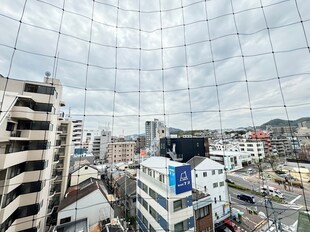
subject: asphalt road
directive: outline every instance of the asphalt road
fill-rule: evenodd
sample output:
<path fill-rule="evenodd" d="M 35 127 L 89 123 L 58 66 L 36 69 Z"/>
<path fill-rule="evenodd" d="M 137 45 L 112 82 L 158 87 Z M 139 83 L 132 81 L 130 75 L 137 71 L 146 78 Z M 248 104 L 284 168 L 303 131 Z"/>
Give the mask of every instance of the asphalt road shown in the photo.
<path fill-rule="evenodd" d="M 294 187 L 290 187 L 285 190 L 283 185 L 279 185 L 275 183 L 270 180 L 266 180 L 263 184 L 271 186 L 278 188 L 282 192 L 286 202 L 302 206 L 305 208 L 305 199 L 309 209 L 310 207 L 310 193 L 307 191 L 305 191 L 305 198 L 302 191 L 302 190 L 298 188 Z M 243 186 L 253 190 L 259 190 L 260 186 L 262 186 L 262 180 L 260 180 L 254 176 L 248 175 L 247 173 L 241 172 L 236 172 L 227 175 L 227 178 L 233 181 L 237 184 L 241 186 Z"/>
<path fill-rule="evenodd" d="M 231 188 L 229 188 L 229 192 L 231 199 L 232 207 L 241 207 L 245 210 L 242 212 L 247 212 L 247 208 L 254 209 L 256 208 L 258 213 L 261 212 L 272 220 L 279 219 L 277 220 L 281 219 L 281 223 L 286 224 L 284 225 L 291 226 L 297 221 L 298 217 L 298 210 L 302 209 L 298 205 L 297 207 L 285 204 L 281 204 L 273 202 L 271 204 L 267 202 L 265 202 L 265 199 L 261 197 L 255 196 L 255 204 L 248 203 L 238 199 L 236 195 L 242 193 L 241 191 Z M 254 223 L 259 224 L 259 220 Z"/>
<path fill-rule="evenodd" d="M 254 205 L 237 199 L 237 194 L 241 193 L 241 191 L 231 188 L 229 188 L 229 192 L 231 197 L 232 206 L 237 205 L 244 208 L 245 212 L 247 207 L 257 207 L 257 212 L 263 212 L 267 217 L 267 212 L 270 219 L 281 219 L 281 223 L 290 226 L 296 222 L 298 218 L 298 211 L 305 211 L 305 204 L 303 196 L 301 190 L 293 188 L 292 191 L 288 191 L 284 190 L 283 186 L 278 186 L 270 180 L 267 180 L 267 185 L 276 187 L 280 189 L 284 196 L 287 203 L 281 204 L 274 202 L 269 203 L 269 202 L 265 203 L 265 198 L 261 197 L 255 196 L 256 202 Z M 251 189 L 258 191 L 263 182 L 259 179 L 249 175 L 246 171 L 242 170 L 234 173 L 227 174 L 227 178 L 233 181 L 238 185 Z M 310 204 L 310 194 L 306 194 L 306 199 L 308 207 Z"/>

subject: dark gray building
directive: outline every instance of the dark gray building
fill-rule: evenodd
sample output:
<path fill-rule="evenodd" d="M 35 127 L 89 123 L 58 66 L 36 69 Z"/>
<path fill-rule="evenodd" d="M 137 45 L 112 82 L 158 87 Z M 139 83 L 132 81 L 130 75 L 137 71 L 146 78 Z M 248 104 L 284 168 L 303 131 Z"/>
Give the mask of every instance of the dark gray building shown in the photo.
<path fill-rule="evenodd" d="M 209 155 L 209 143 L 208 138 L 204 137 L 195 137 L 193 138 L 164 138 L 160 139 L 160 156 L 169 157 L 176 161 L 185 162 L 186 162 L 195 156 L 199 156 L 208 157 Z"/>

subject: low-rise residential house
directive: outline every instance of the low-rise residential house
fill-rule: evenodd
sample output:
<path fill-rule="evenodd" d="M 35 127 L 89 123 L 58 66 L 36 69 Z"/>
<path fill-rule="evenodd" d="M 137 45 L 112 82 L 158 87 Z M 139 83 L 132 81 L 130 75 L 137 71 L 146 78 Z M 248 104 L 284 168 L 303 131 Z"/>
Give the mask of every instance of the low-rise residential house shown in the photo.
<path fill-rule="evenodd" d="M 129 174 L 125 174 L 116 181 L 114 194 L 116 199 L 119 199 L 118 203 L 122 206 L 123 212 L 126 212 L 126 215 L 128 215 L 132 217 L 136 215 L 136 180 L 134 177 L 127 175 Z"/>
<path fill-rule="evenodd" d="M 64 199 L 61 202 L 58 209 L 58 213 L 57 224 L 59 225 L 64 223 L 76 221 L 85 218 L 87 218 L 90 230 L 93 228 L 98 226 L 101 221 L 105 221 L 109 220 L 114 217 L 114 211 L 110 203 L 107 199 L 106 190 L 104 190 L 104 187 L 100 180 L 90 178 L 75 186 L 69 187 L 66 194 Z"/>
<path fill-rule="evenodd" d="M 96 167 L 89 165 L 83 165 L 74 170 L 70 173 L 70 186 L 74 186 L 79 184 L 84 181 L 90 178 L 99 179 L 100 179 L 100 175 L 98 170 Z"/>

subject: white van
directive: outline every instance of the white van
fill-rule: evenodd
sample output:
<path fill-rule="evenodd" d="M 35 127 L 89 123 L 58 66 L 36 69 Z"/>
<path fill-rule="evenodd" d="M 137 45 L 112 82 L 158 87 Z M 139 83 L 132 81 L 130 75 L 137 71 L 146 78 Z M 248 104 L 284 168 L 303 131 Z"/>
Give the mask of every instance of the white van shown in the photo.
<path fill-rule="evenodd" d="M 278 197 L 282 199 L 284 199 L 284 197 L 281 191 L 276 188 L 269 186 L 265 186 L 265 185 L 261 187 L 261 193 L 266 194 L 264 195 L 269 195 Z"/>

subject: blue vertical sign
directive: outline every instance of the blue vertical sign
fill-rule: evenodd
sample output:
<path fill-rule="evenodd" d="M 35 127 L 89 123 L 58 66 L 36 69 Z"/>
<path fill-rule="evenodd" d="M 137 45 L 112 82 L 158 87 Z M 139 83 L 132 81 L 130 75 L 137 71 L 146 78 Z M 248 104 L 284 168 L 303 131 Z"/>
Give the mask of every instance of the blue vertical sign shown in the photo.
<path fill-rule="evenodd" d="M 179 167 L 170 166 L 168 167 L 169 173 L 169 186 L 174 190 L 175 194 L 179 194 L 185 192 L 190 191 L 192 190 L 191 171 L 191 167 L 190 165 L 187 165 L 183 166 L 177 166 Z"/>
<path fill-rule="evenodd" d="M 168 166 L 169 174 L 169 186 L 175 186 L 176 181 L 175 180 L 175 167 L 172 166 Z"/>
<path fill-rule="evenodd" d="M 175 171 L 176 175 L 175 176 L 176 183 L 176 187 L 175 191 L 177 195 L 178 194 L 192 190 L 191 173 L 191 167 L 190 165 L 187 165 L 183 166 L 175 167 Z"/>

